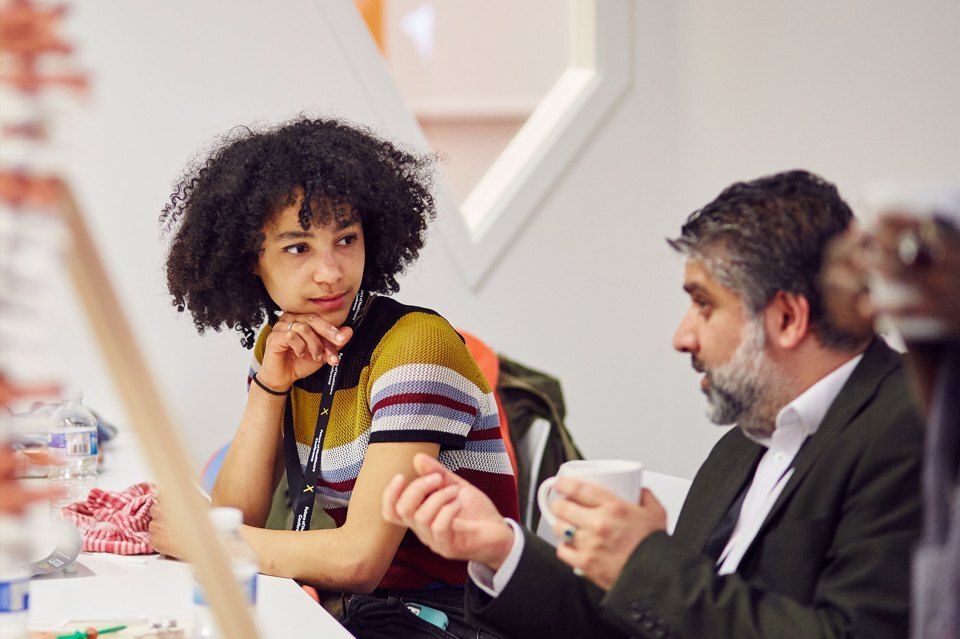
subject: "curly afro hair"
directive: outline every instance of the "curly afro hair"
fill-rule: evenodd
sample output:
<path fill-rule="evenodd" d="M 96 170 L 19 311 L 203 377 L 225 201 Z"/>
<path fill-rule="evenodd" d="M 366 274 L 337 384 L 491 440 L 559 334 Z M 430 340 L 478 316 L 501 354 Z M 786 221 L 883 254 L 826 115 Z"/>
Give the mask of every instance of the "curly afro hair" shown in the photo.
<path fill-rule="evenodd" d="M 400 289 L 395 276 L 416 259 L 422 247 L 427 224 L 436 214 L 432 191 L 434 158 L 406 151 L 363 128 L 332 119 L 300 119 L 261 130 L 240 126 L 219 140 L 206 162 L 189 166 L 177 183 L 159 219 L 166 236 L 172 235 L 166 262 L 168 289 L 179 312 L 189 309 L 198 330 L 232 328 L 242 333 L 241 343 L 249 349 L 254 343 L 256 330 L 279 310 L 253 272 L 264 240 L 263 228 L 273 215 L 294 203 L 302 189 L 300 223 L 305 230 L 312 224 L 325 224 L 347 204 L 357 212 L 364 230 L 366 257 L 362 287 L 372 292 L 393 293 Z"/>

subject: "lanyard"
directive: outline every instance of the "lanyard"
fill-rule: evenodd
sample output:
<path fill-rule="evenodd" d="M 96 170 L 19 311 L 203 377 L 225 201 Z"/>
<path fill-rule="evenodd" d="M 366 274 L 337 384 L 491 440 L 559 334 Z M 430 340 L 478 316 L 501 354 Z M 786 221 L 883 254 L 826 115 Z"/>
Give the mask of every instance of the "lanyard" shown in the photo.
<path fill-rule="evenodd" d="M 292 393 L 287 396 L 284 413 L 284 436 L 283 441 L 289 493 L 294 513 L 292 530 L 301 531 L 308 529 L 312 515 L 316 487 L 320 475 L 323 444 L 330 416 L 339 368 L 343 358 L 341 353 L 340 361 L 336 366 L 324 365 L 320 370 L 328 369 L 321 390 L 321 400 L 312 444 L 305 471 L 301 468 L 293 421 Z M 344 326 L 353 326 L 358 319 L 363 308 L 366 295 L 365 291 L 361 289 L 355 298 Z"/>

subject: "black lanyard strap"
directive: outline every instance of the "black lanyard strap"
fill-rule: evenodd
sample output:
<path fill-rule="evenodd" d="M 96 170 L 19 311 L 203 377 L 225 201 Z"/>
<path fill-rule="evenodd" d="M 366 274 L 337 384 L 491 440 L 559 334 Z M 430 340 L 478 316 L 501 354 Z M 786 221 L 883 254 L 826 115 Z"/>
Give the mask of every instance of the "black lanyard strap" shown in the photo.
<path fill-rule="evenodd" d="M 294 514 L 292 530 L 299 531 L 308 530 L 311 519 L 316 491 L 321 472 L 321 459 L 324 441 L 330 417 L 339 369 L 344 357 L 341 352 L 340 361 L 336 366 L 325 365 L 319 370 L 328 369 L 321 390 L 321 399 L 311 448 L 305 469 L 301 469 L 300 461 L 293 420 L 292 392 L 287 396 L 284 412 L 284 433 L 283 442 L 289 494 Z M 354 326 L 360 317 L 367 294 L 361 288 L 354 300 L 344 326 Z"/>

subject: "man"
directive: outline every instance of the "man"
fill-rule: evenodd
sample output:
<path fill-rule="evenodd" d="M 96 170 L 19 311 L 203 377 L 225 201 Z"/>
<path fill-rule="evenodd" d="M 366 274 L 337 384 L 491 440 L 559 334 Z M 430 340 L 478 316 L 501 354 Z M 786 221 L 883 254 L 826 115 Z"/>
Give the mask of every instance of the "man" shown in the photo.
<path fill-rule="evenodd" d="M 879 340 L 838 330 L 825 315 L 817 278 L 827 240 L 844 230 L 852 215 L 834 186 L 807 172 L 793 171 L 733 185 L 689 219 L 671 245 L 687 257 L 684 286 L 692 302 L 673 339 L 676 349 L 691 356 L 714 423 L 739 425 L 718 442 L 694 480 L 672 536 L 665 533 L 665 513 L 653 494 L 645 490 L 638 505 L 626 503 L 599 487 L 564 477 L 554 487 L 566 497 L 553 503 L 560 545 L 556 550 L 499 518 L 483 496 L 421 456 L 414 460 L 420 477 L 406 486 L 398 476 L 384 494 L 384 517 L 411 527 L 424 542 L 442 555 L 470 559 L 469 612 L 517 637 L 836 637 L 903 638 L 907 632 L 909 549 L 917 539 L 920 523 L 918 498 L 922 427 L 910 403 L 899 357 Z"/>

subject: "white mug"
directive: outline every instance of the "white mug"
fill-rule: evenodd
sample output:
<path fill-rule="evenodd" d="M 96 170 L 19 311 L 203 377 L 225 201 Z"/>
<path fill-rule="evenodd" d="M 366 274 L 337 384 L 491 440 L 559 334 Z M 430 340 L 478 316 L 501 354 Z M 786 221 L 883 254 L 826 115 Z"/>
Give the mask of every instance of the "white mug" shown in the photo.
<path fill-rule="evenodd" d="M 642 464 L 636 461 L 622 460 L 571 460 L 560 465 L 557 476 L 548 478 L 539 487 L 537 497 L 542 519 L 549 523 L 551 527 L 556 524 L 556 516 L 550 511 L 549 504 L 551 489 L 559 477 L 575 478 L 602 486 L 627 502 L 634 504 L 639 503 L 642 487 Z"/>

